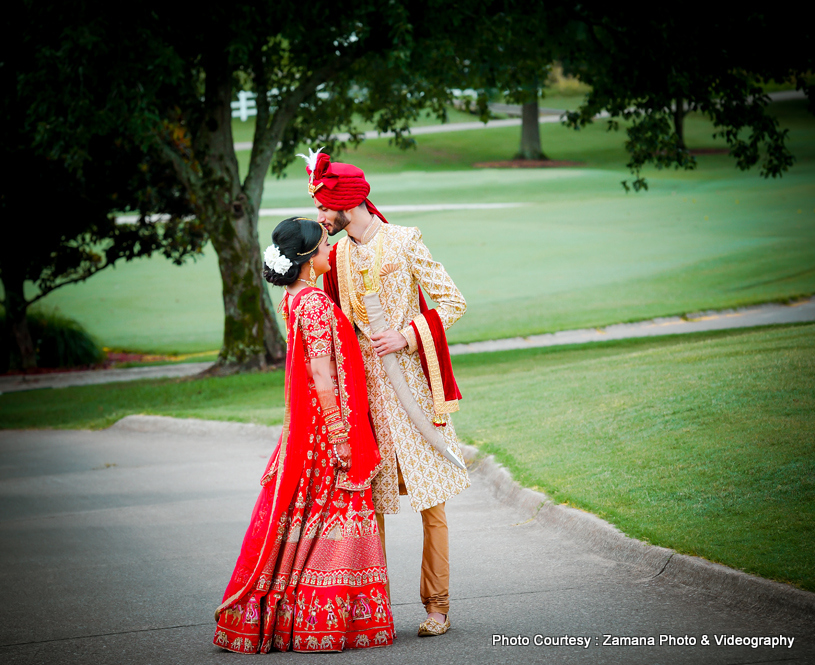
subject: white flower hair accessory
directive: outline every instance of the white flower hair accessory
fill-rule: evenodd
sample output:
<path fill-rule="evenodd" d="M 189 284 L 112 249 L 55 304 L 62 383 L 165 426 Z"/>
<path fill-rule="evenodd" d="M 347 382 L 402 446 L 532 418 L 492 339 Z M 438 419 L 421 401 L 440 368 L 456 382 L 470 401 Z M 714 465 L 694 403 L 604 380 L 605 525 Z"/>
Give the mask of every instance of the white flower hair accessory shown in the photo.
<path fill-rule="evenodd" d="M 273 244 L 266 248 L 264 255 L 264 262 L 270 270 L 279 274 L 284 274 L 289 270 L 292 265 L 292 261 L 280 253 L 279 248 Z"/>

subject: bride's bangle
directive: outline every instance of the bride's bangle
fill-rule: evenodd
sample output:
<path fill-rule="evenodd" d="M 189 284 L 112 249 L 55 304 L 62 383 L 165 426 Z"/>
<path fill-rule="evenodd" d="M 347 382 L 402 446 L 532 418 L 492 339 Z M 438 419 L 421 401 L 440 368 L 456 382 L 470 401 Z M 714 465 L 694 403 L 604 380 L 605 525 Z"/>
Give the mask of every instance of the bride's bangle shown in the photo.
<path fill-rule="evenodd" d="M 335 406 L 324 411 L 323 415 L 329 438 L 335 437 L 346 431 L 346 427 L 343 421 L 339 407 Z"/>

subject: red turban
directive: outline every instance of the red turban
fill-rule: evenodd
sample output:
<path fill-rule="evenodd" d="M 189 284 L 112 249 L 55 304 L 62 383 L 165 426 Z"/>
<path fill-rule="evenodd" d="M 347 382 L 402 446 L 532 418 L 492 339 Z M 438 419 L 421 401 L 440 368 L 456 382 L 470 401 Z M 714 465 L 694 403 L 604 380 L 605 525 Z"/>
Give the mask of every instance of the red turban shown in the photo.
<path fill-rule="evenodd" d="M 307 160 L 306 171 L 310 175 L 309 192 L 322 205 L 331 210 L 350 210 L 365 202 L 370 212 L 387 221 L 376 208 L 367 198 L 370 191 L 370 185 L 365 178 L 363 170 L 353 165 L 342 163 L 331 163 L 329 155 L 321 152 L 316 153 L 310 152 L 309 157 L 302 156 Z"/>
<path fill-rule="evenodd" d="M 370 186 L 366 179 L 362 170 L 350 164 L 338 163 L 331 163 L 330 156 L 324 153 L 318 153 L 316 157 L 316 162 L 312 169 L 307 163 L 306 170 L 310 175 L 309 192 L 318 199 L 321 204 L 332 210 L 349 210 L 358 206 L 366 199 L 370 191 Z"/>

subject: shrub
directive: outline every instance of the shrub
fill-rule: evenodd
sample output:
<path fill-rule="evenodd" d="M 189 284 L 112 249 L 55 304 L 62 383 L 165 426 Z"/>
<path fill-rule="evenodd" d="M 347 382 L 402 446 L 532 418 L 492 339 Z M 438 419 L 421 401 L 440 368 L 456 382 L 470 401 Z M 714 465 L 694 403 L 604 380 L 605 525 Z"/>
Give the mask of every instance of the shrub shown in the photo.
<path fill-rule="evenodd" d="M 69 367 L 94 365 L 103 361 L 105 356 L 102 346 L 77 322 L 55 312 L 29 312 L 27 319 L 29 328 L 37 355 L 37 367 Z M 0 341 L 0 364 L 4 365 L 3 370 L 15 365 L 12 359 L 19 354 L 11 339 L 10 334 L 6 332 Z M 0 314 L 2 330 L 7 331 L 5 314 Z"/>
<path fill-rule="evenodd" d="M 563 66 L 559 63 L 554 63 L 551 68 L 544 89 L 547 95 L 553 95 L 566 97 L 577 96 L 584 96 L 591 90 L 591 86 L 584 83 L 572 75 L 565 74 Z"/>

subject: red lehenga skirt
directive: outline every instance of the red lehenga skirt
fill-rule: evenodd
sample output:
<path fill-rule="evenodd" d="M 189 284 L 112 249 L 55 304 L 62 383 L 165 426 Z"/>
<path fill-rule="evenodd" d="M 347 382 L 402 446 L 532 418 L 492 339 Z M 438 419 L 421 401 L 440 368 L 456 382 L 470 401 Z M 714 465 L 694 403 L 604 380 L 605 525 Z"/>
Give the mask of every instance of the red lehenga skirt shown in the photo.
<path fill-rule="evenodd" d="M 352 491 L 336 487 L 336 470 L 330 463 L 329 448 L 319 402 L 311 384 L 309 419 L 313 426 L 302 464 L 298 486 L 288 509 L 283 511 L 277 526 L 274 545 L 267 548 L 269 555 L 256 582 L 240 597 L 220 612 L 214 643 L 222 648 L 241 653 L 266 653 L 273 649 L 312 652 L 391 645 L 395 635 L 391 609 L 385 588 L 387 576 L 370 489 Z M 258 538 L 268 527 L 276 476 L 274 456 L 258 499 L 230 585 L 244 585 L 257 569 L 257 553 L 263 550 Z M 285 463 L 290 470 L 294 460 L 288 459 Z"/>

